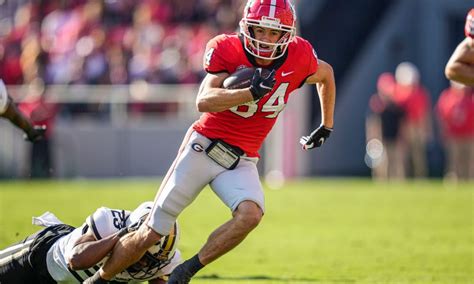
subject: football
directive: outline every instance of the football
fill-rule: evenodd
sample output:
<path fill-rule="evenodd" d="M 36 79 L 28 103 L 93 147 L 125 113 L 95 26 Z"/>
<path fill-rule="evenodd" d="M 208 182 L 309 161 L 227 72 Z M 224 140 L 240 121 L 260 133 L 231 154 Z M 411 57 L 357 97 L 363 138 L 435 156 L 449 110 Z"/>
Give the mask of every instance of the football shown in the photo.
<path fill-rule="evenodd" d="M 227 89 L 240 89 L 250 87 L 252 78 L 256 68 L 252 67 L 246 67 L 248 68 L 243 68 L 236 71 L 226 78 L 223 83 L 223 87 Z M 266 69 L 262 69 L 262 75 L 266 77 L 270 72 L 270 71 Z"/>

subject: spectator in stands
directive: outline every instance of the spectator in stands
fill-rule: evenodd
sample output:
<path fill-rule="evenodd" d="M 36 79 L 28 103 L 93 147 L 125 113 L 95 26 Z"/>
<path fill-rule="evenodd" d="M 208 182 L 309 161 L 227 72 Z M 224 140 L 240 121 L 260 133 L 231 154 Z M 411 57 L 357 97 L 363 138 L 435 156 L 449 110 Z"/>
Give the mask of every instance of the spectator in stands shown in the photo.
<path fill-rule="evenodd" d="M 455 180 L 461 179 L 463 180 L 474 179 L 474 87 L 468 87 L 455 82 L 451 80 L 451 86 L 442 92 L 436 106 L 438 120 L 441 130 L 442 140 L 447 153 L 447 164 L 446 177 Z"/>
<path fill-rule="evenodd" d="M 397 67 L 395 73 L 396 82 L 394 98 L 396 103 L 400 105 L 404 110 L 405 114 L 405 122 L 403 126 L 403 134 L 406 140 L 406 152 L 404 156 L 407 164 L 406 169 L 416 178 L 424 178 L 428 176 L 427 159 L 427 145 L 432 139 L 431 103 L 427 91 L 420 82 L 420 75 L 417 67 L 412 62 L 402 62 Z"/>
<path fill-rule="evenodd" d="M 369 165 L 372 169 L 373 178 L 380 180 L 384 180 L 395 179 L 400 180 L 404 179 L 405 175 L 403 156 L 403 139 L 400 130 L 404 116 L 404 112 L 403 108 L 396 104 L 394 100 L 395 79 L 393 74 L 387 72 L 380 75 L 377 82 L 377 92 L 370 98 L 369 105 L 369 112 L 366 122 L 367 144 L 367 154 L 370 161 Z"/>
<path fill-rule="evenodd" d="M 474 86 L 474 9 L 471 9 L 466 18 L 465 31 L 466 38 L 458 45 L 448 62 L 445 69 L 445 73 L 447 78 L 451 80 L 455 81 L 468 86 Z"/>
<path fill-rule="evenodd" d="M 3 21 L 12 23 L 12 27 L 6 26 L 6 34 L 0 37 L 0 77 L 8 84 L 28 84 L 39 78 L 47 84 L 129 84 L 139 81 L 154 84 L 183 84 L 200 82 L 205 75 L 201 67 L 205 44 L 213 35 L 224 32 L 233 32 L 239 20 L 234 11 L 242 11 L 245 1 L 233 0 L 192 1 L 146 0 L 99 1 L 93 0 L 63 1 L 54 0 L 50 1 L 24 1 L 15 5 L 8 5 L 9 9 L 16 7 Z M 156 103 L 154 104 L 137 104 L 129 107 L 138 115 L 147 112 L 165 114 L 175 112 L 176 104 Z M 62 110 L 64 114 L 98 113 L 99 117 L 108 110 L 107 106 L 74 104 L 64 106 Z"/>

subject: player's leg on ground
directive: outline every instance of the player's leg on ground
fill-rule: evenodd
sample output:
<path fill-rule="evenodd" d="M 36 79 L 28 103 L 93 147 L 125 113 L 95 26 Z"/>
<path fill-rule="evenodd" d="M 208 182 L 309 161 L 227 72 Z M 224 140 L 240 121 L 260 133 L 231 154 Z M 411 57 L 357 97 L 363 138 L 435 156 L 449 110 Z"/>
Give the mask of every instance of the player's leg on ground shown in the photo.
<path fill-rule="evenodd" d="M 10 246 L 0 251 L 0 283 L 3 284 L 31 283 L 36 283 L 37 281 L 34 271 L 29 262 L 29 257 L 30 245 L 33 241 L 33 238 L 28 238 L 23 241 Z"/>

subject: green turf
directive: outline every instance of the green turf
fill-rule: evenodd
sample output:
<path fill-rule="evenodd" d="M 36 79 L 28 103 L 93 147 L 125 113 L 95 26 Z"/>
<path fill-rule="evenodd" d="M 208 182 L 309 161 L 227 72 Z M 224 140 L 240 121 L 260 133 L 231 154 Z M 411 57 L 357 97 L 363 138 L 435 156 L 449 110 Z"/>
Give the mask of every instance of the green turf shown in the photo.
<path fill-rule="evenodd" d="M 260 226 L 237 248 L 200 272 L 193 283 L 254 283 L 258 284 L 283 283 L 397 283 L 474 283 L 473 183 L 460 185 L 456 188 L 447 188 L 439 181 L 416 182 L 382 185 L 365 180 L 340 179 L 336 180 L 311 180 L 289 183 L 281 190 L 266 190 L 266 214 Z M 18 240 L 37 229 L 30 224 L 32 215 L 38 215 L 48 210 L 53 212 L 62 220 L 73 225 L 80 225 L 84 218 L 98 206 L 131 209 L 143 200 L 152 199 L 158 182 L 147 180 L 121 180 L 114 181 L 32 182 L 0 182 L 0 248 Z M 203 193 L 180 217 L 182 233 L 180 246 L 185 258 L 192 256 L 204 242 L 211 231 L 231 215 L 208 188 Z"/>

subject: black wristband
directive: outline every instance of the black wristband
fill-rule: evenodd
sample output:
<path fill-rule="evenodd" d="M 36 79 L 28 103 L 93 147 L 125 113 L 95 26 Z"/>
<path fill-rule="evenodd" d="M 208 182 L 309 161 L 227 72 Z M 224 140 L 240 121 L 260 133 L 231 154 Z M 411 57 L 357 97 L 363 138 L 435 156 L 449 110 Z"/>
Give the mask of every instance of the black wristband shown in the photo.
<path fill-rule="evenodd" d="M 310 135 L 312 138 L 317 132 L 322 130 L 324 134 L 326 134 L 328 136 L 332 133 L 333 129 L 334 128 L 329 128 L 321 124 L 320 126 L 313 131 Z"/>

